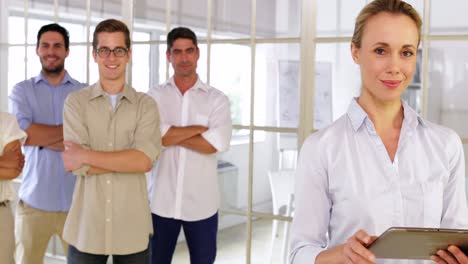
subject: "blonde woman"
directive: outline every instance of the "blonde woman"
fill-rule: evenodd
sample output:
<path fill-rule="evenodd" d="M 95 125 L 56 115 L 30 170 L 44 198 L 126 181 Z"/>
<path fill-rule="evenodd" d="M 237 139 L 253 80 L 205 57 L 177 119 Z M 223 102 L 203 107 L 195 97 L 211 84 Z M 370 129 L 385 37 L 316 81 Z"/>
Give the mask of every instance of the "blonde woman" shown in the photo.
<path fill-rule="evenodd" d="M 14 198 L 14 193 L 12 187 L 11 179 L 16 178 L 21 172 L 24 165 L 24 157 L 21 151 L 21 144 L 25 141 L 26 135 L 19 127 L 14 116 L 0 111 L 0 263 L 10 264 L 13 263 L 13 257 L 15 245 L 14 234 L 14 222 L 12 213 L 10 203 Z"/>
<path fill-rule="evenodd" d="M 426 121 L 400 98 L 412 79 L 416 68 L 416 57 L 420 40 L 421 18 L 411 5 L 399 0 L 376 0 L 366 5 L 357 18 L 351 45 L 351 57 L 360 68 L 362 85 L 360 96 L 352 100 L 346 114 L 325 129 L 311 135 L 303 145 L 297 170 L 296 207 L 292 228 L 290 261 L 295 264 L 310 263 L 423 263 L 416 260 L 379 260 L 365 247 L 389 227 L 398 226 L 458 228 L 468 228 L 468 213 L 464 186 L 465 176 L 463 149 L 459 136 L 452 130 Z M 468 263 L 466 256 L 456 247 L 452 246 L 446 251 L 440 250 L 431 258 L 439 263 Z"/>

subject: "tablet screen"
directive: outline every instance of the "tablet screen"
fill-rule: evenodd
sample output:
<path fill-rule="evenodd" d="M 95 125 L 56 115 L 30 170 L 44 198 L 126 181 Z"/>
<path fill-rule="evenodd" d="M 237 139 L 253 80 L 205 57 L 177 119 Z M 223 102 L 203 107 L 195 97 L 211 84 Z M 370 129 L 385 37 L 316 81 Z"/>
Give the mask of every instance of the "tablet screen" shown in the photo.
<path fill-rule="evenodd" d="M 368 247 L 370 251 L 374 253 L 377 258 L 404 259 L 430 259 L 430 256 L 435 254 L 438 249 L 447 249 L 449 245 L 457 245 L 464 253 L 468 255 L 468 230 L 458 229 L 417 228 L 393 227 L 386 231 Z"/>

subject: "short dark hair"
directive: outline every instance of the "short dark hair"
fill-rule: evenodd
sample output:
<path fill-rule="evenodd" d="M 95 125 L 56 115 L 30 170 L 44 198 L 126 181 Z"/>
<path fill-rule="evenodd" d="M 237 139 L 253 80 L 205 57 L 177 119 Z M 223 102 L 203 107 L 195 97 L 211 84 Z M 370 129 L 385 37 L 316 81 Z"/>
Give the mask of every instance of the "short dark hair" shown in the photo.
<path fill-rule="evenodd" d="M 197 38 L 195 34 L 191 29 L 184 27 L 176 27 L 169 32 L 167 36 L 167 51 L 168 53 L 171 49 L 175 40 L 179 39 L 180 38 L 188 39 L 192 40 L 193 44 L 198 48 Z"/>
<path fill-rule="evenodd" d="M 102 21 L 97 25 L 93 34 L 93 39 L 92 46 L 93 44 L 93 49 L 97 49 L 98 40 L 97 35 L 102 32 L 114 33 L 115 32 L 120 32 L 124 33 L 125 38 L 125 42 L 126 48 L 130 48 L 131 43 L 130 34 L 129 30 L 125 23 L 119 20 L 113 19 L 109 19 Z"/>
<path fill-rule="evenodd" d="M 37 39 L 36 48 L 39 48 L 40 39 L 42 35 L 43 34 L 47 32 L 57 32 L 61 34 L 64 40 L 65 49 L 68 50 L 69 50 L 69 42 L 70 44 L 69 36 L 69 32 L 63 27 L 56 23 L 51 23 L 53 24 L 48 24 L 41 27 L 39 31 L 38 30 Z"/>

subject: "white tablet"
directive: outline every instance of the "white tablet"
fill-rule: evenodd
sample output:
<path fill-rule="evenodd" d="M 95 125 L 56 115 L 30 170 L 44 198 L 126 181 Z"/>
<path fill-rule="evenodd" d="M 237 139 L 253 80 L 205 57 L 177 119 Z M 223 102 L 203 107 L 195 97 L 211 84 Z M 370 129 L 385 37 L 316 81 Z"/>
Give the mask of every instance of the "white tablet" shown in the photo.
<path fill-rule="evenodd" d="M 438 249 L 447 249 L 449 245 L 454 245 L 459 247 L 464 253 L 468 255 L 468 230 L 458 229 L 419 228 L 397 227 L 392 227 L 387 230 L 381 235 L 368 247 L 370 251 L 374 253 L 377 258 L 400 259 L 418 259 L 425 260 L 430 259 L 430 256 L 435 254 Z"/>

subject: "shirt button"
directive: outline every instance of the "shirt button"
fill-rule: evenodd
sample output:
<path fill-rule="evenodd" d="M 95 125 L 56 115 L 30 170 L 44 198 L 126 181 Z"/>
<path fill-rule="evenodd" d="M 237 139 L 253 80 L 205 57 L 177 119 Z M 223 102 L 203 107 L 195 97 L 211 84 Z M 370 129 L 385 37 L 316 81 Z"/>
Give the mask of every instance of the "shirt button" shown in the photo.
<path fill-rule="evenodd" d="M 107 203 L 110 203 L 112 201 L 109 199 L 108 198 Z"/>
<path fill-rule="evenodd" d="M 110 222 L 110 218 L 107 218 L 106 221 L 109 222 Z"/>
<path fill-rule="evenodd" d="M 112 182 L 109 180 L 107 180 L 107 184 L 110 184 Z"/>
<path fill-rule="evenodd" d="M 110 146 L 114 145 L 112 143 L 108 143 L 108 146 L 112 147 Z"/>

